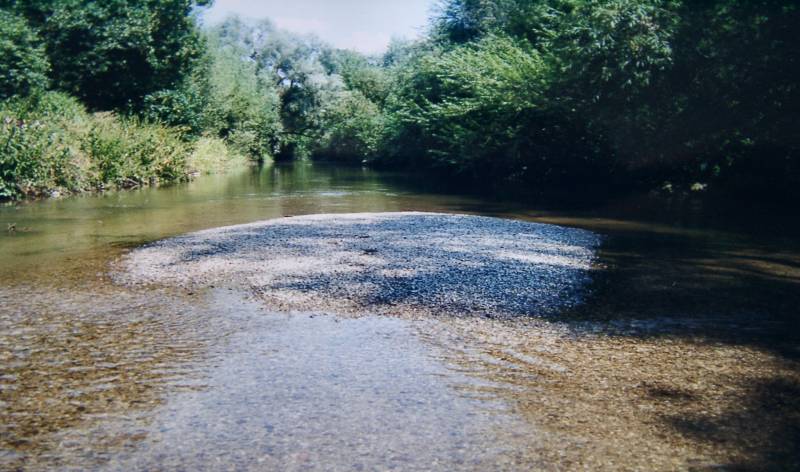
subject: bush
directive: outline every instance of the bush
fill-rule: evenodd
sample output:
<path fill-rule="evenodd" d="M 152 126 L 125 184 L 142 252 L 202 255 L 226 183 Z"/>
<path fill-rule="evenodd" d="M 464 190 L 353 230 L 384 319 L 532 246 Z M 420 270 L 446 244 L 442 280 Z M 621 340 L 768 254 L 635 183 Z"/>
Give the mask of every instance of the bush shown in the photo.
<path fill-rule="evenodd" d="M 40 95 L 0 102 L 0 117 L 2 124 L 0 135 L 0 199 L 17 198 L 28 195 L 32 196 L 41 195 L 53 190 L 78 191 L 84 187 L 83 174 L 80 164 L 80 156 L 75 152 L 76 144 L 73 133 L 84 125 L 88 117 L 80 104 L 70 97 L 56 93 L 48 93 Z"/>
<path fill-rule="evenodd" d="M 58 188 L 73 188 L 77 186 L 79 174 L 72 161 L 72 155 L 59 130 L 48 123 L 44 123 L 38 120 L 28 121 L 16 118 L 5 110 L 0 113 L 3 121 L 0 130 L 0 199 L 10 199 L 28 195 L 40 195 L 51 189 Z"/>
<path fill-rule="evenodd" d="M 237 152 L 224 141 L 218 138 L 203 137 L 199 139 L 194 143 L 193 150 L 190 156 L 187 164 L 188 170 L 191 174 L 210 174 L 221 173 L 245 166 L 248 162 L 246 156 Z"/>
<path fill-rule="evenodd" d="M 119 117 L 111 113 L 89 114 L 75 99 L 63 94 L 53 92 L 29 98 L 0 102 L 0 117 L 3 121 L 0 130 L 0 198 L 7 199 L 42 195 L 52 192 L 78 192 L 96 189 L 136 187 L 153 183 L 168 183 L 186 179 L 189 173 L 188 160 L 193 148 L 178 130 L 132 118 Z"/>
<path fill-rule="evenodd" d="M 191 148 L 176 130 L 130 118 L 121 119 L 112 114 L 98 114 L 94 118 L 89 131 L 81 140 L 81 150 L 88 158 L 91 163 L 91 181 L 94 187 L 104 188 L 108 186 L 122 188 L 136 187 L 148 184 L 163 183 L 178 181 L 186 178 L 187 160 Z"/>
<path fill-rule="evenodd" d="M 142 116 L 149 121 L 161 123 L 168 126 L 179 128 L 191 137 L 197 137 L 204 131 L 206 126 L 205 111 L 206 101 L 200 96 L 187 89 L 165 90 L 153 93 L 144 98 Z"/>

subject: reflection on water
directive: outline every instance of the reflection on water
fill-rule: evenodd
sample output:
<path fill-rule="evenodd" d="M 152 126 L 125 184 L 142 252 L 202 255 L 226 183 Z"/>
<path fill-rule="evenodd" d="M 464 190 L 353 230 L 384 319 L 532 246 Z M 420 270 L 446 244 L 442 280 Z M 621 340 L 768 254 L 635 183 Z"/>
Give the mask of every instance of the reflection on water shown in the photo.
<path fill-rule="evenodd" d="M 123 248 L 138 245 L 144 242 L 199 229 L 299 214 L 351 211 L 391 211 L 402 207 L 407 199 L 386 197 L 387 188 L 375 173 L 356 168 L 315 170 L 313 166 L 300 164 L 292 167 L 280 167 L 243 171 L 236 175 L 203 177 L 194 182 L 162 189 L 154 189 L 27 203 L 0 209 L 0 229 L 12 223 L 19 229 L 15 232 L 0 231 L 0 277 L 12 281 L 33 277 L 47 277 L 51 271 L 57 271 L 59 278 L 81 268 L 89 260 L 103 265 L 109 255 Z M 64 264 L 70 270 L 61 270 Z"/>
<path fill-rule="evenodd" d="M 719 466 L 789 469 L 800 467 L 797 430 L 800 419 L 796 309 L 800 304 L 800 254 L 795 241 L 615 218 L 545 212 L 419 189 L 410 179 L 360 169 L 297 164 L 202 179 L 176 187 L 10 205 L 0 208 L 0 458 L 0 469 L 211 469 L 439 470 L 600 469 L 701 469 Z M 302 214 L 407 210 L 488 214 L 584 227 L 608 235 L 600 257 L 608 270 L 596 280 L 591 301 L 560 323 L 515 323 L 481 319 L 410 321 L 371 317 L 341 321 L 325 316 L 268 314 L 236 293 L 131 289 L 115 286 L 106 275 L 110 262 L 130 248 L 149 241 L 199 229 Z M 17 232 L 4 231 L 13 222 Z"/>

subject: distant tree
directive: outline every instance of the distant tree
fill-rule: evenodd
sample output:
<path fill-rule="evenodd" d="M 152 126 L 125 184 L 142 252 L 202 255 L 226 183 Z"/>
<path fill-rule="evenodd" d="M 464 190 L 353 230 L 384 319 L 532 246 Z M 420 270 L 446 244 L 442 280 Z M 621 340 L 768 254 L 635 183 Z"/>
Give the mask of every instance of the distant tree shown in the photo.
<path fill-rule="evenodd" d="M 315 157 L 334 160 L 358 162 L 374 159 L 379 149 L 383 136 L 384 117 L 379 107 L 357 90 L 340 91 L 324 108 L 322 113 L 321 126 L 323 131 L 317 144 L 314 149 Z"/>
<path fill-rule="evenodd" d="M 420 43 L 401 39 L 393 38 L 382 58 L 382 65 L 387 68 L 401 65 L 408 61 L 413 54 L 415 49 Z"/>
<path fill-rule="evenodd" d="M 343 84 L 339 75 L 330 73 L 330 48 L 315 38 L 297 35 L 277 29 L 270 21 L 246 22 L 233 16 L 215 29 L 221 43 L 241 51 L 242 56 L 253 62 L 260 77 L 271 82 L 277 88 L 280 99 L 279 107 L 282 126 L 282 137 L 278 159 L 286 159 L 308 155 L 320 135 L 323 106 Z"/>
<path fill-rule="evenodd" d="M 342 80 L 345 87 L 349 90 L 358 91 L 371 101 L 377 104 L 383 104 L 389 92 L 390 82 L 386 69 L 382 66 L 384 58 L 371 58 L 356 51 L 329 48 L 324 50 L 321 59 L 322 64 L 330 75 L 338 75 Z"/>
<path fill-rule="evenodd" d="M 434 33 L 446 40 L 456 43 L 463 43 L 474 40 L 491 31 L 503 23 L 503 19 L 509 10 L 506 4 L 510 2 L 499 0 L 442 0 L 437 5 L 436 14 L 433 20 Z"/>

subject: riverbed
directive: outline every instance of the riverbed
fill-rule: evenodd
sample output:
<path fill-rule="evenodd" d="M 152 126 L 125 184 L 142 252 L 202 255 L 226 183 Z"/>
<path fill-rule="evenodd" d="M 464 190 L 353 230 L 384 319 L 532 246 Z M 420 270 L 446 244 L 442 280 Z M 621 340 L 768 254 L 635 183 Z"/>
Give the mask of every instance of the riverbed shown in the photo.
<path fill-rule="evenodd" d="M 690 216 L 679 221 L 643 219 L 634 213 L 549 211 L 438 190 L 412 177 L 363 169 L 300 163 L 205 177 L 174 187 L 23 203 L 0 209 L 0 468 L 12 470 L 555 470 L 705 470 L 717 468 L 789 470 L 800 466 L 800 385 L 796 311 L 800 298 L 800 252 L 793 238 L 700 224 Z M 538 317 L 449 316 L 403 316 L 385 309 L 350 317 L 318 305 L 283 311 L 246 287 L 126 284 L 114 275 L 121 261 L 143 245 L 201 230 L 306 215 L 398 212 L 474 215 L 568 227 L 597 234 L 600 240 L 581 302 Z"/>

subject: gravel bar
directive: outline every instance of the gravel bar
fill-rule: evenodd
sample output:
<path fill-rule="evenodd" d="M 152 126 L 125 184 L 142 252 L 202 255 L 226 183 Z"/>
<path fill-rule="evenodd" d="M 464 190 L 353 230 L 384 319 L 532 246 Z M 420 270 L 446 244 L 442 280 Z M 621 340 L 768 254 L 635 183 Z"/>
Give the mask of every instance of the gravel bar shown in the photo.
<path fill-rule="evenodd" d="M 551 225 L 477 216 L 404 212 L 310 215 L 207 230 L 160 241 L 132 251 L 121 260 L 121 270 L 114 275 L 119 282 L 130 284 L 164 284 L 194 289 L 212 286 L 245 286 L 259 296 L 270 308 L 285 311 L 320 311 L 339 314 L 439 315 L 496 317 L 551 316 L 582 301 L 586 291 L 600 237 L 588 231 Z"/>

